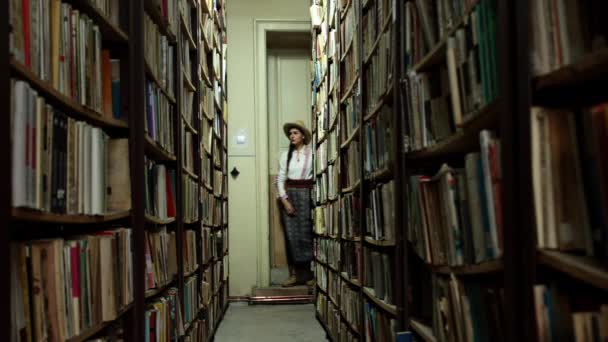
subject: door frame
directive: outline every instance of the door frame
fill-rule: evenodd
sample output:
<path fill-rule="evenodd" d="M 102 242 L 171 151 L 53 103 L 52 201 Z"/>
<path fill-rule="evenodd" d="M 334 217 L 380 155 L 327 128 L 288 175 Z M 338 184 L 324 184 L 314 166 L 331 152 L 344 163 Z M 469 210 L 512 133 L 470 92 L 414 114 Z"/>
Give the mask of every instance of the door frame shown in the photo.
<path fill-rule="evenodd" d="M 258 254 L 257 267 L 257 287 L 267 287 L 270 283 L 270 255 L 269 202 L 270 198 L 268 176 L 269 167 L 268 144 L 268 114 L 267 91 L 268 82 L 267 77 L 267 33 L 272 32 L 310 32 L 311 26 L 309 20 L 254 19 L 254 44 L 255 48 L 254 59 L 255 70 L 254 75 L 255 82 L 254 87 L 255 115 L 256 153 L 255 163 L 256 173 L 256 199 L 259 209 L 256 217 Z"/>

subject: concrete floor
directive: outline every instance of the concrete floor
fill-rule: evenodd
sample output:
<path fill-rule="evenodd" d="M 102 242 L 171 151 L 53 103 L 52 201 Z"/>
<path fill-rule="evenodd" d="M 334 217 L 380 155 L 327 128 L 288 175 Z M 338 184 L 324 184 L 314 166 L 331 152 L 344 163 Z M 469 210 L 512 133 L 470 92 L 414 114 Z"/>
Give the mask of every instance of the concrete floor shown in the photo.
<path fill-rule="evenodd" d="M 318 342 L 327 341 L 324 330 L 315 317 L 315 310 L 313 304 L 293 305 L 249 305 L 245 303 L 231 303 L 229 308 L 219 327 L 215 337 L 215 342 L 280 342 Z"/>

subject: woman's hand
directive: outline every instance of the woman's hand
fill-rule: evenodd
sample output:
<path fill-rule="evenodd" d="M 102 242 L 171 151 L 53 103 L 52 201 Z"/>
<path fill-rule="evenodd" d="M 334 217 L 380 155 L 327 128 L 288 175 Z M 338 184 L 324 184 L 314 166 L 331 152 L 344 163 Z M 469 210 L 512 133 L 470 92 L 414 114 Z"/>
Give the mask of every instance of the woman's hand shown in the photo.
<path fill-rule="evenodd" d="M 283 199 L 282 202 L 284 207 L 286 211 L 289 216 L 294 216 L 295 214 L 295 210 L 293 206 L 287 199 Z"/>

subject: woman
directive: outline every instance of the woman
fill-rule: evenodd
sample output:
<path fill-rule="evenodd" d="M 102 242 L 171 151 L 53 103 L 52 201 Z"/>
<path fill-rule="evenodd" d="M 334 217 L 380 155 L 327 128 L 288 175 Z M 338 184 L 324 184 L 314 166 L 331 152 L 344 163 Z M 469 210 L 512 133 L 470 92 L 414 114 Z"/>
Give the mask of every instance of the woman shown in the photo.
<path fill-rule="evenodd" d="M 313 186 L 312 150 L 308 145 L 311 140 L 311 132 L 307 129 L 302 121 L 298 121 L 291 123 L 286 123 L 283 128 L 286 135 L 290 141 L 289 151 L 282 154 L 279 161 L 279 171 L 277 179 L 278 196 L 284 209 L 281 214 L 285 231 L 290 277 L 282 285 L 287 287 L 305 283 L 310 287 L 314 284 L 311 264 L 313 257 L 313 242 L 311 212 L 311 190 Z"/>

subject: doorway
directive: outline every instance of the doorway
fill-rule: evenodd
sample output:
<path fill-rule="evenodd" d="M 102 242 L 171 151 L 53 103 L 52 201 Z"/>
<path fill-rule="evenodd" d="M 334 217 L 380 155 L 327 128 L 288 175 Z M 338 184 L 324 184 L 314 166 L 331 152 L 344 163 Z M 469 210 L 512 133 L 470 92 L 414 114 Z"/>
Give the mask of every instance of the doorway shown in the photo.
<path fill-rule="evenodd" d="M 269 202 L 269 238 L 270 268 L 270 286 L 280 285 L 289 275 L 284 233 L 280 218 L 281 204 L 277 201 L 275 180 L 278 173 L 279 156 L 289 148 L 289 143 L 284 134 L 282 128 L 284 123 L 301 120 L 310 128 L 310 110 L 311 106 L 310 91 L 310 54 L 311 38 L 309 32 L 269 32 L 267 36 L 267 61 L 268 145 L 268 166 Z"/>

